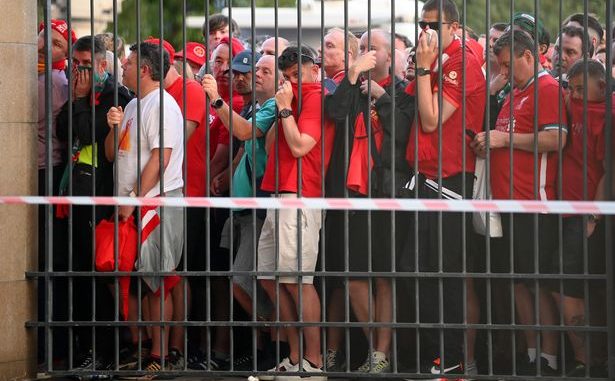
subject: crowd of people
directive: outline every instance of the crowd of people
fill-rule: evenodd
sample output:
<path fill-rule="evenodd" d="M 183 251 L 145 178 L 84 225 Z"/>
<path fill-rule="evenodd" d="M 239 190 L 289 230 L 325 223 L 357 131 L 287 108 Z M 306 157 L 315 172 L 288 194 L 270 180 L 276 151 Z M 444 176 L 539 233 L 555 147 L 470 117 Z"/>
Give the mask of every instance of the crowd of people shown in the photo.
<path fill-rule="evenodd" d="M 564 21 L 555 44 L 541 22 L 528 13 L 517 13 L 509 23 L 494 23 L 485 37 L 460 24 L 459 12 L 454 0 L 426 0 L 420 15 L 417 46 L 405 36 L 376 28 L 355 33 L 338 28 L 328 30 L 319 49 L 273 37 L 256 44 L 242 41 L 237 23 L 222 14 L 211 15 L 203 27 L 204 44 L 189 41 L 181 51 L 154 36 L 130 46 L 127 56 L 121 39 L 111 34 L 77 37 L 64 20 L 50 20 L 51 68 L 46 68 L 45 24 L 39 26 L 39 194 L 144 197 L 303 197 L 555 200 L 606 200 L 607 112 L 612 90 L 606 87 L 614 68 L 606 60 L 606 28 L 593 15 L 573 14 Z M 462 379 L 488 373 L 558 376 L 600 376 L 606 365 L 605 338 L 583 329 L 605 326 L 605 230 L 601 215 L 499 214 L 286 209 L 257 211 L 247 204 L 245 209 L 61 206 L 53 208 L 53 271 L 95 271 L 95 226 L 115 215 L 121 223 L 137 223 L 142 231 L 134 271 L 146 273 L 131 279 L 120 342 L 113 341 L 113 328 L 88 326 L 87 321 L 113 321 L 119 296 L 112 277 L 54 278 L 52 320 L 87 322 L 75 326 L 70 337 L 62 327 L 53 330 L 53 369 L 70 369 L 101 378 L 97 371 L 127 370 L 152 379 L 162 370 L 272 371 L 259 379 L 271 379 L 301 371 L 323 380 L 322 372 L 419 373 Z M 129 321 L 227 322 L 239 319 L 261 322 L 242 337 L 232 334 L 228 324 L 131 326 Z M 360 345 L 348 347 L 350 330 L 335 324 L 348 319 L 359 322 Z M 39 213 L 39 267 L 45 268 L 45 211 Z M 392 325 L 401 321 L 425 324 L 409 333 Z M 53 114 L 49 137 L 46 113 Z M 398 273 L 415 275 L 395 281 Z"/>

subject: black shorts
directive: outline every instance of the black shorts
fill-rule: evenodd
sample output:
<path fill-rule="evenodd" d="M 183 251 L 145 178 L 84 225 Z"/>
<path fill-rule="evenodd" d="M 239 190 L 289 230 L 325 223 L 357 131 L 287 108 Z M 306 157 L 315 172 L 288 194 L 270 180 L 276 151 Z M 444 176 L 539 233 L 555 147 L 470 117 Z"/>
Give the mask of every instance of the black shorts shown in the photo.
<path fill-rule="evenodd" d="M 471 213 L 435 212 L 420 212 L 418 216 L 418 236 L 414 237 L 413 231 L 407 245 L 411 253 L 415 251 L 416 245 L 418 245 L 419 261 L 419 271 L 433 272 L 441 269 L 445 272 L 463 272 L 464 254 L 466 264 L 471 262 L 472 251 L 468 243 L 471 239 L 470 234 L 472 230 Z M 459 174 L 442 179 L 443 198 L 446 199 L 452 196 L 459 198 L 463 195 L 463 182 L 465 177 L 465 192 L 467 196 L 472 194 L 474 176 L 470 172 L 464 175 Z M 425 182 L 425 179 L 418 180 L 420 198 L 437 199 L 439 195 L 437 190 Z M 465 232 L 462 228 L 465 220 Z"/>
<path fill-rule="evenodd" d="M 545 274 L 552 273 L 552 253 L 556 246 L 557 239 L 558 219 L 557 215 L 543 214 L 515 214 L 501 213 L 503 235 L 502 239 L 493 240 L 492 250 L 492 271 L 497 273 L 510 272 L 512 263 L 514 274 L 531 274 L 536 272 Z"/>
<path fill-rule="evenodd" d="M 371 270 L 368 265 L 370 255 L 369 244 L 368 211 L 352 210 L 348 213 L 348 224 L 345 223 L 344 211 L 327 211 L 325 223 L 325 271 L 344 271 L 346 267 L 346 246 L 348 250 L 348 270 L 365 272 L 369 270 L 379 272 L 392 271 L 391 235 L 391 211 L 371 211 Z M 345 232 L 348 227 L 348 244 L 345 243 Z"/>
<path fill-rule="evenodd" d="M 604 274 L 605 264 L 605 254 L 604 227 L 603 223 L 598 223 L 592 235 L 587 240 L 587 259 L 584 252 L 584 244 L 586 233 L 586 227 L 582 216 L 572 216 L 563 218 L 563 230 L 562 251 L 558 250 L 556 246 L 552 253 L 551 260 L 551 273 L 560 273 L 560 268 L 563 274 Z M 562 286 L 563 294 L 570 297 L 580 298 L 584 298 L 584 285 L 585 281 L 580 279 L 567 279 L 562 281 Z M 560 292 L 560 283 L 558 280 L 551 282 L 552 291 L 556 292 Z"/>

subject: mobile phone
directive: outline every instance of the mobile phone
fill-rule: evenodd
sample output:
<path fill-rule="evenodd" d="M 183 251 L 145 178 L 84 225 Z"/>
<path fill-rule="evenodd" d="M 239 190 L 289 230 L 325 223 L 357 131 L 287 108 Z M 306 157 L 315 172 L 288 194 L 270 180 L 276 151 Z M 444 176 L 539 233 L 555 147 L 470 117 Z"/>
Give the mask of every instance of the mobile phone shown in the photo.
<path fill-rule="evenodd" d="M 78 65 L 77 68 L 78 71 L 92 71 L 92 67 L 90 66 L 88 66 Z"/>
<path fill-rule="evenodd" d="M 476 132 L 472 130 L 468 129 L 465 129 L 465 134 L 473 140 L 476 136 Z"/>

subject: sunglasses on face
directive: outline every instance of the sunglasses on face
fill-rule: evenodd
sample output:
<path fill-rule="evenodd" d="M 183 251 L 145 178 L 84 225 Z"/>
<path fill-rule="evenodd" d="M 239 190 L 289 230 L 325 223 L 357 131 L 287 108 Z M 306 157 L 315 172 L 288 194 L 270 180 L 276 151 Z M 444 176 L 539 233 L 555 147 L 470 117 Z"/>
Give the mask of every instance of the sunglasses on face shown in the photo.
<path fill-rule="evenodd" d="M 435 21 L 436 22 L 419 21 L 419 27 L 424 30 L 428 27 L 432 30 L 439 30 L 439 22 Z M 452 24 L 451 22 L 442 22 L 441 24 L 443 25 Z"/>

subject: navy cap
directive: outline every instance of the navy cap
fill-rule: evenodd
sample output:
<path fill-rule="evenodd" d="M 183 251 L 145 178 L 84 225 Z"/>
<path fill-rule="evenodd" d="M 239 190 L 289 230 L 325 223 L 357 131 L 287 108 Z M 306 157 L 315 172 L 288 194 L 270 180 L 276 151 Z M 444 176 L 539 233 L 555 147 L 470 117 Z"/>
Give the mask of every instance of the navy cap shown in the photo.
<path fill-rule="evenodd" d="M 244 50 L 236 55 L 233 59 L 231 66 L 231 70 L 236 71 L 243 73 L 247 73 L 251 71 L 253 66 L 252 59 L 252 54 L 253 54 L 251 50 Z M 255 51 L 254 56 L 255 61 L 257 61 L 261 58 L 261 54 Z"/>

